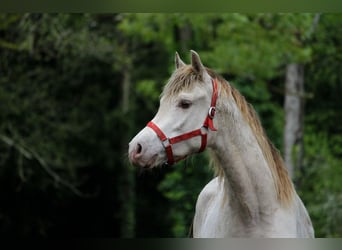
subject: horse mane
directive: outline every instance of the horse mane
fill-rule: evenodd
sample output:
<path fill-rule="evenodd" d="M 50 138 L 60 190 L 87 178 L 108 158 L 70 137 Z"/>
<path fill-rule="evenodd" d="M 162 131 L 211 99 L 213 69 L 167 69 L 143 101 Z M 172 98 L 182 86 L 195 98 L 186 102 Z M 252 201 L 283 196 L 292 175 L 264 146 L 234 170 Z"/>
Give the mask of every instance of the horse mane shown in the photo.
<path fill-rule="evenodd" d="M 293 196 L 293 186 L 289 176 L 285 165 L 281 155 L 274 145 L 267 136 L 262 126 L 257 114 L 252 105 L 248 103 L 245 99 L 235 88 L 231 87 L 231 92 L 234 99 L 243 116 L 250 126 L 254 134 L 261 149 L 270 169 L 275 182 L 275 187 L 277 192 L 277 196 L 280 203 L 285 205 L 291 203 Z"/>
<path fill-rule="evenodd" d="M 279 152 L 267 136 L 261 124 L 259 117 L 254 109 L 239 92 L 239 91 L 230 85 L 223 77 L 212 70 L 213 69 L 206 68 L 207 73 L 213 78 L 216 78 L 220 84 L 221 88 L 220 95 L 224 92 L 231 95 L 246 121 L 250 126 L 254 134 L 271 171 L 274 180 L 278 201 L 283 205 L 287 205 L 291 203 L 293 199 L 294 191 L 292 182 L 289 176 L 283 160 Z M 178 69 L 174 72 L 165 86 L 161 96 L 174 96 L 184 89 L 191 89 L 194 84 L 203 83 L 202 75 L 198 74 L 191 65 L 187 65 Z M 222 178 L 223 172 L 219 168 L 218 171 L 218 176 Z M 214 163 L 215 165 L 215 158 Z"/>
<path fill-rule="evenodd" d="M 274 145 L 268 137 L 265 132 L 262 126 L 259 118 L 255 110 L 251 104 L 247 102 L 245 98 L 241 95 L 239 91 L 232 86 L 224 79 L 219 75 L 211 70 L 207 70 L 210 76 L 218 79 L 222 87 L 226 93 L 230 93 L 235 102 L 237 106 L 241 112 L 244 118 L 251 128 L 254 134 L 271 171 L 274 181 L 277 194 L 278 201 L 283 205 L 288 205 L 293 201 L 294 190 L 292 182 L 288 174 L 287 169 L 279 151 Z M 219 176 L 223 174 L 221 171 L 218 171 Z"/>

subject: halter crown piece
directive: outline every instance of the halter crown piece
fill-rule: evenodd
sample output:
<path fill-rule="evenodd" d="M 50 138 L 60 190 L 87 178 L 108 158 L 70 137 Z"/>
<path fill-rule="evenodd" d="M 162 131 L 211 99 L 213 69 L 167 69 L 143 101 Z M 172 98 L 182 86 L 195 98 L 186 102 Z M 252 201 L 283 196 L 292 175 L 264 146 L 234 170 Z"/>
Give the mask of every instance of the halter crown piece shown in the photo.
<path fill-rule="evenodd" d="M 209 128 L 212 131 L 217 131 L 213 124 L 213 120 L 215 116 L 216 110 L 216 102 L 218 93 L 217 92 L 217 83 L 216 79 L 212 79 L 213 93 L 212 92 L 211 104 L 208 110 L 208 113 L 201 128 L 192 131 L 170 138 L 168 138 L 156 124 L 151 121 L 147 123 L 147 127 L 151 128 L 155 132 L 162 143 L 166 153 L 167 157 L 167 161 L 163 163 L 163 166 L 169 166 L 187 157 L 187 155 L 179 159 L 175 160 L 173 154 L 172 145 L 180 142 L 197 136 L 201 136 L 201 145 L 197 153 L 203 152 L 206 147 L 207 141 L 207 132 Z"/>

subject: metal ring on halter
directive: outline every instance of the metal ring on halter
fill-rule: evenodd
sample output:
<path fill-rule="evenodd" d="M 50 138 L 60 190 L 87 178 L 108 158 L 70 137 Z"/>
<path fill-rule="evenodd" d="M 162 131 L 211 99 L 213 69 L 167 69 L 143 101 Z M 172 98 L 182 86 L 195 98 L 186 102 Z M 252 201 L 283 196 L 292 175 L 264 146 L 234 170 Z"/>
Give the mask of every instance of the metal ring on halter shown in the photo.
<path fill-rule="evenodd" d="M 212 106 L 212 107 L 209 108 L 208 114 L 209 118 L 213 119 L 215 115 L 216 111 L 216 108 Z"/>
<path fill-rule="evenodd" d="M 203 135 L 207 134 L 208 130 L 208 128 L 204 126 L 203 125 L 200 129 L 201 133 L 201 135 Z"/>
<path fill-rule="evenodd" d="M 170 164 L 166 161 L 162 163 L 162 167 L 164 167 L 165 168 L 170 166 Z"/>

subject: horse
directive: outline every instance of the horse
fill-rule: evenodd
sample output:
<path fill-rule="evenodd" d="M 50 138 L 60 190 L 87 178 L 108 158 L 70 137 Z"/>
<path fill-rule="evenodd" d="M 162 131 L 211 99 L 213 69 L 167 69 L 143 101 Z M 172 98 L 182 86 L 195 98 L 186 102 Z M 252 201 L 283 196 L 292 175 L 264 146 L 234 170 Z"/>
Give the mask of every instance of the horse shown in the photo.
<path fill-rule="evenodd" d="M 193 224 L 193 237 L 200 238 L 246 237 L 259 238 L 314 238 L 314 230 L 308 213 L 296 191 L 279 152 L 267 136 L 254 109 L 239 92 L 227 81 L 221 76 L 203 65 L 197 52 L 191 50 L 191 64 L 187 65 L 182 61 L 177 52 L 175 56 L 175 70 L 169 79 L 162 92 L 158 111 L 154 118 L 133 138 L 129 144 L 128 155 L 130 162 L 134 165 L 149 169 L 159 166 L 169 166 L 193 154 L 201 152 L 208 148 L 216 173 L 215 177 L 203 188 L 197 199 Z"/>

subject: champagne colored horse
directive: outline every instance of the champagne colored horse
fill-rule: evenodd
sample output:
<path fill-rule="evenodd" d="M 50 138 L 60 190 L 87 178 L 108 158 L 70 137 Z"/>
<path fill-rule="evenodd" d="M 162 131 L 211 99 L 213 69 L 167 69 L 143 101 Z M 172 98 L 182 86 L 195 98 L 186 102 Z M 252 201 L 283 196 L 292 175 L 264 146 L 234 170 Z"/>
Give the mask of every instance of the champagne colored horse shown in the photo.
<path fill-rule="evenodd" d="M 218 176 L 208 183 L 201 192 L 197 200 L 193 226 L 193 237 L 200 237 L 314 237 L 314 231 L 308 214 L 301 200 L 295 190 L 279 153 L 267 137 L 253 108 L 238 91 L 220 76 L 204 66 L 196 52 L 191 51 L 191 65 L 186 65 L 179 57 L 177 53 L 175 59 L 176 69 L 170 78 L 162 93 L 158 112 L 151 122 L 133 138 L 129 145 L 129 159 L 135 165 L 147 168 L 151 168 L 162 165 L 170 165 L 192 154 L 201 152 L 207 147 L 211 150 L 211 154 Z"/>

